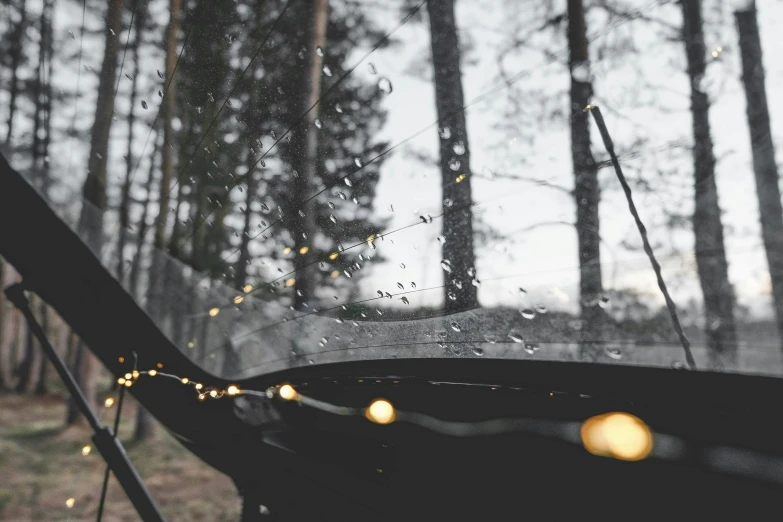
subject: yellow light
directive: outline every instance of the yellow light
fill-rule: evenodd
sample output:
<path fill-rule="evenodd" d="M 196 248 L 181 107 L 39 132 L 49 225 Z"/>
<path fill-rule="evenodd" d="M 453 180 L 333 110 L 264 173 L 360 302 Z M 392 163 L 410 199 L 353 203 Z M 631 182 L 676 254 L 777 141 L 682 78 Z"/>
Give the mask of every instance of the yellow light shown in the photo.
<path fill-rule="evenodd" d="M 125 358 L 121 356 L 121 357 L 118 358 L 118 360 L 120 363 L 124 363 L 125 359 Z"/>
<path fill-rule="evenodd" d="M 209 393 L 209 395 L 213 398 L 217 397 L 218 393 L 216 390 L 211 390 Z"/>
<path fill-rule="evenodd" d="M 719 53 L 723 51 L 723 48 L 720 46 L 719 45 L 716 49 Z"/>
<path fill-rule="evenodd" d="M 187 384 L 189 383 L 189 379 L 185 377 L 184 377 L 180 379 L 183 384 Z"/>
<path fill-rule="evenodd" d="M 201 390 L 203 388 L 203 384 L 199 383 L 197 383 L 196 382 L 195 387 L 197 390 Z"/>
<path fill-rule="evenodd" d="M 243 290 L 245 293 L 249 293 L 253 291 L 253 286 L 249 284 L 248 284 L 243 287 Z"/>
<path fill-rule="evenodd" d="M 215 307 L 209 310 L 209 314 L 211 317 L 215 317 L 216 316 L 220 313 L 220 309 L 217 307 Z"/>
<path fill-rule="evenodd" d="M 371 234 L 371 235 L 367 237 L 366 241 L 369 243 L 375 241 L 376 237 L 376 234 Z"/>
<path fill-rule="evenodd" d="M 585 113 L 591 110 L 594 106 L 590 104 L 587 104 L 583 110 Z"/>
<path fill-rule="evenodd" d="M 69 509 L 73 507 L 75 503 L 75 499 L 72 497 L 70 498 L 68 498 L 65 503 L 67 507 Z"/>
<path fill-rule="evenodd" d="M 128 380 L 132 379 L 133 375 L 130 373 L 126 373 L 124 376 L 125 379 Z"/>
<path fill-rule="evenodd" d="M 133 378 L 136 379 L 138 378 L 140 374 L 139 373 L 137 370 L 133 370 L 132 375 Z"/>
<path fill-rule="evenodd" d="M 124 379 L 126 378 L 120 377 L 117 382 L 121 385 L 125 384 L 126 380 Z"/>
<path fill-rule="evenodd" d="M 110 397 L 105 400 L 104 404 L 106 408 L 110 408 L 114 403 L 114 399 L 111 397 Z"/>
<path fill-rule="evenodd" d="M 235 304 L 240 304 L 243 302 L 244 298 L 244 297 L 240 295 L 233 298 L 234 305 Z"/>
<path fill-rule="evenodd" d="M 202 393 L 198 395 L 198 399 L 201 401 L 205 400 L 206 396 L 206 395 Z"/>
<path fill-rule="evenodd" d="M 294 285 L 295 283 L 295 279 L 293 278 L 289 278 L 291 279 L 286 280 L 285 285 L 286 287 L 290 287 Z"/>
<path fill-rule="evenodd" d="M 327 257 L 331 260 L 337 259 L 336 258 L 340 255 L 336 252 L 332 253 Z"/>
<path fill-rule="evenodd" d="M 131 380 L 126 380 L 124 384 L 127 387 L 131 387 L 133 383 Z"/>
<path fill-rule="evenodd" d="M 154 369 L 152 369 L 148 371 L 148 375 L 151 376 L 155 376 L 157 375 L 157 371 Z"/>
<path fill-rule="evenodd" d="M 713 58 L 717 58 L 719 53 L 716 51 L 712 51 L 711 55 L 712 55 Z"/>
<path fill-rule="evenodd" d="M 330 274 L 331 278 L 337 278 L 339 275 L 340 274 L 339 271 L 335 270 Z"/>
<path fill-rule="evenodd" d="M 633 461 L 641 460 L 648 456 L 652 448 L 653 440 L 651 431 L 645 423 L 635 416 L 625 413 L 610 413 L 589 418 L 582 426 L 581 433 L 583 444 L 588 451 L 596 455 L 613 457 L 620 460 Z"/>
<path fill-rule="evenodd" d="M 159 362 L 156 365 L 158 369 L 162 369 L 163 368 L 163 364 Z"/>
<path fill-rule="evenodd" d="M 366 419 L 379 424 L 389 424 L 395 421 L 396 415 L 395 409 L 390 402 L 384 399 L 375 399 L 365 411 Z"/>
<path fill-rule="evenodd" d="M 226 390 L 226 393 L 230 396 L 234 396 L 238 395 L 241 392 L 238 386 L 234 385 L 229 385 Z"/>
<path fill-rule="evenodd" d="M 309 252 L 309 248 L 308 246 L 304 246 L 299 249 L 299 254 L 304 255 L 308 253 Z"/>
<path fill-rule="evenodd" d="M 297 391 L 290 385 L 286 384 L 281 386 L 279 390 L 279 394 L 282 399 L 287 400 L 294 400 L 298 399 L 299 395 Z"/>
<path fill-rule="evenodd" d="M 193 341 L 189 341 L 191 342 L 188 342 L 187 347 L 191 349 L 194 348 L 195 344 Z"/>
<path fill-rule="evenodd" d="M 90 445 L 86 445 L 82 448 L 81 452 L 83 456 L 88 456 L 91 452 L 92 449 Z"/>
<path fill-rule="evenodd" d="M 293 250 L 289 247 L 286 247 L 283 251 L 284 254 L 288 254 Z"/>
<path fill-rule="evenodd" d="M 457 182 L 455 183 L 460 183 L 466 178 L 466 174 L 463 173 L 456 177 L 455 181 Z"/>

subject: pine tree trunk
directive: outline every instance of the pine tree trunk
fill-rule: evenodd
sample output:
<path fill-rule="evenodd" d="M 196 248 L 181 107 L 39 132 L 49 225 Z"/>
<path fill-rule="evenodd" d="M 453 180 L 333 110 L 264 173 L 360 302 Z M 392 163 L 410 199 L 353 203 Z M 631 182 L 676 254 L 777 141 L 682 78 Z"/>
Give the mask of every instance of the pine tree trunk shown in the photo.
<path fill-rule="evenodd" d="M 315 217 L 315 209 L 308 209 L 306 201 L 315 186 L 318 148 L 318 130 L 315 126 L 315 121 L 318 117 L 319 108 L 317 104 L 308 114 L 304 124 L 295 129 L 292 144 L 294 169 L 300 174 L 292 183 L 292 207 L 289 211 L 295 220 L 293 225 L 295 284 L 294 306 L 298 311 L 305 307 L 314 297 L 316 283 L 313 271 L 307 268 L 315 261 L 316 249 L 311 247 L 316 230 Z M 303 75 L 301 92 L 302 99 L 301 113 L 305 112 L 319 100 L 321 92 L 321 81 L 323 65 L 323 57 L 316 48 L 326 49 L 326 36 L 328 20 L 328 0 L 313 0 L 307 3 L 308 15 L 301 17 L 309 23 L 307 48 L 308 68 Z"/>
<path fill-rule="evenodd" d="M 450 271 L 444 268 L 444 308 L 447 313 L 478 307 L 477 288 L 473 283 L 476 277 L 475 270 L 470 154 L 464 111 L 464 98 L 461 77 L 460 61 L 461 57 L 459 39 L 455 21 L 454 0 L 427 0 L 430 25 L 431 46 L 434 72 L 435 96 L 440 138 L 440 161 L 443 207 L 442 234 L 445 240 L 442 246 L 443 266 L 450 266 Z"/>
<path fill-rule="evenodd" d="M 45 395 L 48 391 L 48 386 L 46 381 L 49 365 L 49 361 L 44 352 L 40 349 L 40 364 L 38 368 L 38 373 L 34 391 L 35 395 Z M 44 332 L 51 338 L 51 334 L 49 322 L 49 311 L 45 302 L 41 301 L 39 310 L 41 325 Z"/>
<path fill-rule="evenodd" d="M 24 38 L 27 20 L 26 0 L 22 0 L 20 6 L 20 20 L 12 35 L 11 62 L 11 76 L 9 88 L 9 113 L 7 126 L 6 143 L 10 145 L 13 134 L 14 120 L 16 108 L 16 102 L 19 91 L 19 84 L 18 73 L 22 58 Z"/>
<path fill-rule="evenodd" d="M 773 302 L 775 310 L 780 341 L 783 350 L 783 211 L 779 181 L 779 174 L 775 159 L 775 152 L 772 136 L 765 84 L 761 45 L 756 10 L 754 6 L 748 10 L 735 12 L 738 29 L 743 71 L 742 78 L 746 94 L 748 123 L 750 132 L 753 163 L 759 206 L 762 237 L 765 247 L 771 282 Z"/>
<path fill-rule="evenodd" d="M 80 217 L 79 228 L 86 243 L 96 255 L 100 256 L 103 239 L 103 214 L 107 205 L 106 182 L 106 170 L 108 158 L 108 143 L 114 109 L 115 93 L 115 81 L 117 74 L 119 39 L 123 4 L 122 0 L 108 0 L 108 8 L 106 16 L 106 37 L 103 60 L 99 81 L 94 124 L 92 128 L 88 164 L 88 172 L 83 188 L 84 203 Z M 84 343 L 80 340 L 76 351 L 78 382 L 91 408 L 96 409 L 96 394 L 97 360 L 85 348 Z M 70 424 L 80 417 L 74 401 L 70 400 L 66 422 Z"/>
<path fill-rule="evenodd" d="M 162 174 L 160 186 L 159 213 L 155 222 L 155 247 L 162 251 L 166 248 L 166 230 L 168 218 L 170 185 L 172 181 L 173 161 L 173 152 L 170 145 L 174 139 L 172 124 L 175 111 L 176 83 L 174 77 L 174 70 L 177 58 L 177 45 L 181 4 L 181 0 L 170 0 L 170 19 L 167 30 L 166 37 L 165 81 L 169 83 L 168 89 L 162 103 L 163 132 L 162 159 Z"/>
<path fill-rule="evenodd" d="M 709 351 L 708 363 L 711 368 L 736 368 L 737 358 L 737 340 L 733 309 L 733 291 L 728 278 L 728 266 L 725 253 L 723 231 L 715 177 L 715 160 L 709 118 L 710 101 L 702 86 L 706 67 L 706 51 L 702 29 L 701 0 L 682 0 L 683 20 L 683 36 L 686 50 L 687 70 L 691 85 L 691 104 L 694 144 L 693 148 L 695 203 L 693 221 L 697 267 L 704 300 Z"/>
<path fill-rule="evenodd" d="M 139 48 L 146 17 L 146 6 L 137 6 L 135 21 L 135 32 L 133 42 L 129 50 L 133 55 L 133 70 L 129 103 L 127 152 L 126 157 L 126 170 L 125 177 L 121 191 L 121 198 L 119 206 L 119 220 L 120 226 L 118 231 L 117 250 L 118 255 L 117 266 L 117 278 L 122 284 L 125 278 L 126 266 L 124 256 L 129 226 L 130 198 L 134 159 L 133 154 L 133 146 L 138 75 L 140 74 L 139 61 Z"/>
<path fill-rule="evenodd" d="M 137 229 L 136 249 L 130 269 L 129 282 L 129 288 L 132 296 L 138 301 L 141 299 L 142 295 L 139 278 L 141 271 L 142 258 L 145 240 L 149 227 L 147 222 L 154 184 L 155 178 L 155 160 L 158 156 L 159 144 L 158 136 L 156 135 L 153 142 L 154 143 L 153 152 L 150 158 L 150 163 L 148 175 L 145 185 L 145 200 L 143 205 L 142 212 Z"/>
<path fill-rule="evenodd" d="M 27 332 L 23 359 L 17 368 L 16 373 L 18 378 L 15 390 L 18 393 L 24 393 L 29 391 L 35 361 L 36 345 L 36 340 L 26 323 L 24 325 Z M 31 296 L 29 300 L 29 305 L 31 310 L 35 310 L 35 305 L 37 300 L 35 296 Z"/>
<path fill-rule="evenodd" d="M 588 105 L 593 92 L 590 74 L 589 51 L 584 6 L 582 0 L 568 0 L 568 13 L 569 68 L 571 73 L 570 96 L 570 119 L 572 164 L 574 176 L 574 193 L 576 208 L 576 225 L 580 274 L 580 296 L 581 316 L 584 323 L 582 339 L 593 340 L 600 338 L 603 326 L 603 313 L 597 303 L 603 292 L 600 251 L 599 205 L 600 199 L 596 162 L 592 156 L 589 123 L 589 115 L 584 109 Z M 591 344 L 582 344 L 581 356 L 594 360 L 597 355 Z"/>
<path fill-rule="evenodd" d="M 253 201 L 256 196 L 256 187 L 254 174 L 251 170 L 246 177 L 246 188 L 247 192 L 246 197 L 244 213 L 244 223 L 239 252 L 239 256 L 235 265 L 234 282 L 236 288 L 241 289 L 244 287 L 247 281 L 247 268 L 250 258 L 249 247 L 252 222 L 252 213 L 251 206 Z"/>

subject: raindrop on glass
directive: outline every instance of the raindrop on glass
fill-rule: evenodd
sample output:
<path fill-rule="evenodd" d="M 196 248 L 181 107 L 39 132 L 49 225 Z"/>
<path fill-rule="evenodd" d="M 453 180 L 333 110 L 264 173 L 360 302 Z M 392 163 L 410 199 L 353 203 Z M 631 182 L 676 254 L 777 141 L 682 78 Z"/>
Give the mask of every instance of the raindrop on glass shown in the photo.
<path fill-rule="evenodd" d="M 323 72 L 325 76 L 330 77 L 332 76 L 332 72 L 330 68 L 329 67 L 325 65 L 323 68 Z"/>
<path fill-rule="evenodd" d="M 376 68 L 374 64 L 370 62 L 369 64 L 368 62 L 368 69 L 371 74 L 376 74 L 377 72 Z"/>
<path fill-rule="evenodd" d="M 463 142 L 461 141 L 457 141 L 459 142 L 455 142 L 452 148 L 454 154 L 462 156 L 465 152 L 465 147 Z"/>
<path fill-rule="evenodd" d="M 319 46 L 316 46 L 316 54 L 321 57 L 325 56 L 324 55 L 323 49 Z"/>
<path fill-rule="evenodd" d="M 363 165 L 362 161 L 359 157 L 355 157 L 354 160 L 354 164 L 358 167 L 360 168 L 364 166 Z"/>
<path fill-rule="evenodd" d="M 477 356 L 483 356 L 484 354 L 484 350 L 481 348 L 477 347 L 472 349 L 473 353 Z"/>
<path fill-rule="evenodd" d="M 444 237 L 443 236 L 439 236 L 436 238 L 439 244 L 443 245 L 446 241 Z"/>
<path fill-rule="evenodd" d="M 620 349 L 618 348 L 612 348 L 608 347 L 603 351 L 611 358 L 615 360 L 620 360 L 622 357 L 622 353 Z"/>
<path fill-rule="evenodd" d="M 512 341 L 516 343 L 523 344 L 524 340 L 521 335 L 515 332 L 511 332 L 507 335 Z"/>
<path fill-rule="evenodd" d="M 440 264 L 443 270 L 447 272 L 447 273 L 451 273 L 452 269 L 451 264 L 449 260 L 442 260 Z"/>
<path fill-rule="evenodd" d="M 337 223 L 337 218 L 332 214 L 330 214 L 329 218 L 333 223 Z"/>
<path fill-rule="evenodd" d="M 383 77 L 378 80 L 378 87 L 381 93 L 387 95 L 391 94 L 393 89 L 392 84 L 388 78 Z"/>
<path fill-rule="evenodd" d="M 453 171 L 457 171 L 459 170 L 461 166 L 461 162 L 455 158 L 451 158 L 453 159 L 450 159 L 448 164 L 450 169 Z"/>
<path fill-rule="evenodd" d="M 403 296 L 400 300 L 405 304 L 408 305 L 409 303 L 409 299 L 408 301 L 407 297 Z"/>
<path fill-rule="evenodd" d="M 458 323 L 456 322 L 452 322 L 450 325 L 453 331 L 454 330 L 456 332 L 461 332 L 461 329 Z"/>
<path fill-rule="evenodd" d="M 148 105 L 146 101 L 142 100 L 141 103 L 141 105 L 143 109 L 147 109 L 148 107 Z"/>
<path fill-rule="evenodd" d="M 398 288 L 402 290 L 404 290 L 405 287 L 404 286 L 401 282 L 398 282 L 397 285 Z"/>
<path fill-rule="evenodd" d="M 599 299 L 598 304 L 600 308 L 604 309 L 608 307 L 610 303 L 610 301 L 609 297 L 604 296 Z"/>
<path fill-rule="evenodd" d="M 451 207 L 453 204 L 453 200 L 449 198 L 444 198 L 443 203 L 444 206 L 447 207 Z"/>
<path fill-rule="evenodd" d="M 321 129 L 323 126 L 323 124 L 321 120 L 317 118 L 314 121 L 314 126 L 315 124 L 316 128 Z"/>
<path fill-rule="evenodd" d="M 346 186 L 351 187 L 353 186 L 353 184 L 351 180 L 347 177 L 346 176 L 343 180 Z"/>
<path fill-rule="evenodd" d="M 531 320 L 535 318 L 536 314 L 537 313 L 533 310 L 529 308 L 525 308 L 520 311 L 520 315 L 521 314 L 523 318 Z"/>
<path fill-rule="evenodd" d="M 438 133 L 440 137 L 440 138 L 445 140 L 450 138 L 451 136 L 451 131 L 449 127 L 442 127 L 438 129 Z"/>
<path fill-rule="evenodd" d="M 535 310 L 540 314 L 546 314 L 548 311 L 547 307 L 543 305 L 539 304 L 535 306 Z"/>

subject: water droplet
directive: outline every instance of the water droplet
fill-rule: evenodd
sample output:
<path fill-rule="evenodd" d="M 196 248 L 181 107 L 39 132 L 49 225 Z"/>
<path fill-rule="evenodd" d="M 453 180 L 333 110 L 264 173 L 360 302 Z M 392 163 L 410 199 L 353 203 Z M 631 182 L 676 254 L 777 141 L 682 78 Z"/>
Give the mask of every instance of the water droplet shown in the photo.
<path fill-rule="evenodd" d="M 143 109 L 147 109 L 148 107 L 147 101 L 143 100 L 141 101 L 141 105 Z"/>
<path fill-rule="evenodd" d="M 442 245 L 446 242 L 445 238 L 443 236 L 439 236 L 436 238 L 438 242 L 439 243 Z"/>
<path fill-rule="evenodd" d="M 452 171 L 457 171 L 459 170 L 461 166 L 461 162 L 455 158 L 451 158 L 448 163 L 449 167 Z"/>
<path fill-rule="evenodd" d="M 348 270 L 347 269 L 342 272 L 344 273 L 346 277 L 350 278 L 352 277 L 352 273 Z"/>
<path fill-rule="evenodd" d="M 405 269 L 406 267 L 407 266 L 403 263 L 400 263 L 400 268 Z"/>
<path fill-rule="evenodd" d="M 607 308 L 608 307 L 610 303 L 610 298 L 608 297 L 604 296 L 600 298 L 598 302 L 598 306 L 603 309 Z"/>
<path fill-rule="evenodd" d="M 389 79 L 385 77 L 381 77 L 378 82 L 378 87 L 381 93 L 387 95 L 391 94 L 393 89 L 392 84 Z"/>
<path fill-rule="evenodd" d="M 513 331 L 508 334 L 508 336 L 513 342 L 521 344 L 524 344 L 524 340 L 521 335 L 516 332 Z"/>
<path fill-rule="evenodd" d="M 484 351 L 483 349 L 479 347 L 476 347 L 472 349 L 473 353 L 477 356 L 482 356 L 484 355 Z"/>
<path fill-rule="evenodd" d="M 316 128 L 321 129 L 323 126 L 323 124 L 321 120 L 317 118 L 314 121 L 314 126 L 315 124 Z"/>
<path fill-rule="evenodd" d="M 672 363 L 671 368 L 677 370 L 681 370 L 685 369 L 685 365 L 680 361 L 676 361 Z"/>
<path fill-rule="evenodd" d="M 335 111 L 338 113 L 343 113 L 343 111 L 342 107 L 338 104 L 336 104 L 335 107 Z"/>
<path fill-rule="evenodd" d="M 133 79 L 133 77 L 127 73 L 125 73 L 125 75 L 127 79 L 132 81 Z"/>
<path fill-rule="evenodd" d="M 431 223 L 433 219 L 431 215 L 429 214 L 425 214 L 422 216 L 420 216 L 420 220 L 424 223 Z"/>
<path fill-rule="evenodd" d="M 411 282 L 410 284 L 411 288 L 415 289 L 417 286 L 415 282 Z"/>
<path fill-rule="evenodd" d="M 304 211 L 300 210 L 299 209 L 298 213 L 300 217 L 305 217 L 306 215 Z"/>
<path fill-rule="evenodd" d="M 438 133 L 441 139 L 448 140 L 451 136 L 451 131 L 449 127 L 442 127 L 438 129 Z"/>
<path fill-rule="evenodd" d="M 358 167 L 360 168 L 363 167 L 363 163 L 361 159 L 359 157 L 355 157 L 354 160 L 354 164 Z"/>
<path fill-rule="evenodd" d="M 329 67 L 325 65 L 324 67 L 323 65 L 323 72 L 325 76 L 330 77 L 332 76 L 332 72 L 330 68 Z"/>
<path fill-rule="evenodd" d="M 452 291 L 450 289 L 447 293 L 447 298 L 452 301 L 455 301 L 457 298 L 456 294 Z"/>
<path fill-rule="evenodd" d="M 525 352 L 530 355 L 533 355 L 539 350 L 538 345 L 534 344 L 525 344 L 524 349 Z"/>
<path fill-rule="evenodd" d="M 443 270 L 447 272 L 447 273 L 451 273 L 452 269 L 451 264 L 449 260 L 442 260 L 440 264 Z"/>
<path fill-rule="evenodd" d="M 591 80 L 590 63 L 588 60 L 584 60 L 573 65 L 571 69 L 571 74 L 572 78 L 578 82 L 588 82 Z"/>
<path fill-rule="evenodd" d="M 377 70 L 375 66 L 371 61 L 367 66 L 370 73 L 374 75 L 375 74 L 377 73 Z"/>
<path fill-rule="evenodd" d="M 161 90 L 158 90 L 158 94 L 161 99 L 163 96 L 163 94 Z"/>
<path fill-rule="evenodd" d="M 407 297 L 403 296 L 400 300 L 405 304 L 408 305 L 409 303 L 409 299 L 408 301 Z"/>
<path fill-rule="evenodd" d="M 518 290 L 521 296 L 524 297 L 527 295 L 527 291 L 523 288 L 520 287 Z"/>
<path fill-rule="evenodd" d="M 343 180 L 346 186 L 351 187 L 353 186 L 353 184 L 351 180 L 347 177 L 346 176 Z M 343 199 L 345 199 L 344 196 Z"/>
<path fill-rule="evenodd" d="M 465 147 L 464 142 L 460 141 L 454 143 L 452 149 L 455 154 L 459 156 L 463 155 L 465 152 Z"/>
<path fill-rule="evenodd" d="M 614 348 L 606 347 L 604 351 L 611 358 L 615 360 L 620 360 L 622 357 L 622 353 L 620 349 L 618 348 Z"/>
<path fill-rule="evenodd" d="M 323 47 L 318 46 L 317 45 L 315 50 L 317 55 L 321 57 L 325 56 L 324 55 L 324 52 L 322 48 Z"/>
<path fill-rule="evenodd" d="M 535 306 L 535 310 L 540 314 L 546 314 L 548 311 L 547 307 L 541 304 L 539 304 Z"/>
<path fill-rule="evenodd" d="M 333 223 L 337 223 L 337 218 L 332 214 L 330 214 L 329 218 Z"/>
<path fill-rule="evenodd" d="M 497 340 L 497 337 L 489 334 L 484 337 L 487 342 L 491 344 L 496 344 Z"/>
<path fill-rule="evenodd" d="M 163 79 L 164 77 L 163 73 L 159 70 L 156 70 L 157 74 L 160 79 Z"/>
<path fill-rule="evenodd" d="M 401 282 L 398 282 L 397 285 L 398 288 L 402 290 L 404 290 L 405 287 L 404 286 Z"/>
<path fill-rule="evenodd" d="M 444 206 L 447 207 L 451 207 L 453 204 L 453 200 L 449 198 L 444 198 L 443 203 Z"/>
<path fill-rule="evenodd" d="M 71 30 L 69 30 L 68 33 L 71 38 L 71 39 L 75 39 L 75 35 L 73 31 Z"/>
<path fill-rule="evenodd" d="M 456 322 L 451 322 L 450 327 L 451 325 L 452 330 L 453 330 L 456 332 L 461 332 L 461 329 L 458 323 Z"/>
<path fill-rule="evenodd" d="M 473 286 L 477 287 L 477 288 L 481 287 L 481 281 L 477 279 L 473 279 L 471 282 Z"/>
<path fill-rule="evenodd" d="M 534 310 L 529 308 L 525 308 L 525 309 L 520 310 L 520 314 L 521 314 L 523 318 L 531 320 L 535 318 L 536 314 Z"/>

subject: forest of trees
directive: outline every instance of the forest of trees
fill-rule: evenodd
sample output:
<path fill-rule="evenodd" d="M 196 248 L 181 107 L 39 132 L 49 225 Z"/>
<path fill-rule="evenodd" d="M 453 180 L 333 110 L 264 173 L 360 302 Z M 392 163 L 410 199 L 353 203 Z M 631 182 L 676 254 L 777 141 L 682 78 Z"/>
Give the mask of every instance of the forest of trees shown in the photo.
<path fill-rule="evenodd" d="M 480 301 L 481 237 L 493 234 L 477 210 L 476 144 L 486 137 L 472 133 L 469 90 L 463 83 L 476 36 L 457 17 L 464 0 L 428 0 L 395 8 L 359 0 L 219 1 L 203 0 L 88 0 L 86 5 L 94 24 L 80 25 L 82 4 L 73 0 L 4 0 L 0 6 L 0 138 L 15 164 L 29 171 L 39 193 L 55 201 L 63 187 L 79 183 L 85 203 L 78 220 L 79 232 L 93 251 L 115 251 L 112 271 L 153 316 L 169 317 L 166 333 L 178 344 L 185 344 L 187 327 L 170 310 L 192 315 L 204 312 L 193 308 L 198 285 L 209 279 L 235 288 L 238 304 L 245 293 L 303 314 L 362 299 L 360 280 L 383 262 L 390 218 L 375 212 L 382 169 L 392 142 L 383 131 L 390 116 L 385 100 L 394 90 L 391 80 L 378 74 L 372 62 L 353 72 L 364 52 L 403 45 L 379 23 L 376 8 L 401 20 L 426 18 L 429 47 L 416 74 L 430 81 L 437 122 L 429 134 L 437 140 L 439 199 L 442 314 L 489 306 Z M 570 157 L 571 186 L 555 186 L 535 177 L 496 174 L 498 178 L 565 192 L 572 210 L 578 283 L 578 312 L 584 359 L 600 359 L 590 342 L 605 337 L 631 307 L 607 311 L 606 257 L 602 204 L 616 185 L 600 176 L 606 154 L 595 137 L 587 105 L 602 102 L 595 64 L 633 60 L 634 46 L 606 48 L 592 36 L 622 23 L 643 24 L 666 33 L 666 45 L 677 45 L 684 60 L 674 73 L 688 76 L 691 160 L 678 168 L 679 183 L 686 176 L 691 188 L 683 197 L 693 213 L 670 226 L 692 238 L 710 369 L 737 368 L 739 340 L 736 295 L 730 279 L 725 226 L 718 189 L 711 112 L 714 104 L 704 81 L 711 58 L 725 51 L 708 48 L 704 36 L 715 29 L 701 0 L 679 0 L 679 24 L 606 0 L 566 0 L 522 8 L 505 3 L 495 7 L 529 15 L 513 28 L 511 47 L 498 51 L 498 59 L 542 36 L 563 45 L 541 52 L 550 62 L 562 64 L 570 79 L 537 91 L 540 100 L 514 98 L 525 78 L 500 74 L 508 87 L 506 120 L 555 105 L 568 122 L 568 141 L 555 153 Z M 770 303 L 783 339 L 783 213 L 756 8 L 751 2 L 731 19 L 745 94 L 750 143 L 742 144 L 752 158 L 745 183 L 755 183 L 763 243 L 771 285 Z M 19 314 L 0 297 L 0 391 L 46 394 L 51 390 L 47 366 Z M 42 302 L 35 303 L 37 314 L 93 402 L 102 386 L 109 386 L 89 348 Z M 87 160 L 50 157 L 53 142 L 83 143 Z M 69 89 L 52 88 L 52 68 L 70 70 Z M 18 279 L 15 269 L 0 259 L 0 282 L 4 286 Z M 135 434 L 141 439 L 152 433 L 148 418 L 140 411 Z M 78 414 L 71 408 L 66 422 L 77 422 Z M 120 225 L 107 230 L 108 214 Z M 434 216 L 423 214 L 420 222 L 431 223 Z M 650 306 L 657 325 L 659 306 Z M 370 254 L 352 247 L 370 245 Z M 58 38 L 80 46 L 60 46 Z M 67 21 L 55 17 L 67 9 Z M 78 92 L 93 88 L 94 97 Z M 607 27 L 590 26 L 600 19 Z"/>

